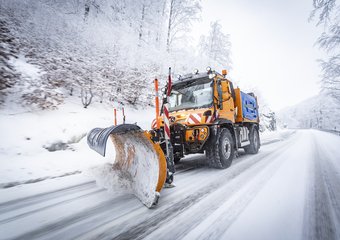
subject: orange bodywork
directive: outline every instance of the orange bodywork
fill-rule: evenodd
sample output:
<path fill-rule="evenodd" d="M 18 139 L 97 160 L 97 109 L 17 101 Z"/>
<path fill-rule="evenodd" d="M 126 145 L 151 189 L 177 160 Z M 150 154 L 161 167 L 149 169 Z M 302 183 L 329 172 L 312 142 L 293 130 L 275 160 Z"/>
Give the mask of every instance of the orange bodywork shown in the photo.
<path fill-rule="evenodd" d="M 254 120 L 250 120 L 245 118 L 243 118 L 242 105 L 241 92 L 240 88 L 237 88 L 233 91 L 235 91 L 235 100 L 236 117 L 235 122 L 239 123 L 244 122 L 254 122 L 254 123 L 258 122 L 258 119 Z"/>
<path fill-rule="evenodd" d="M 188 142 L 195 142 L 196 140 L 201 141 L 206 141 L 209 135 L 209 128 L 205 126 L 201 126 L 203 127 L 196 127 L 188 129 L 185 133 L 185 140 Z"/>
<path fill-rule="evenodd" d="M 235 100 L 236 117 L 236 122 L 242 122 L 243 120 L 242 108 L 241 97 L 241 90 L 238 88 L 237 88 L 233 91 L 235 91 L 235 98 L 236 102 Z"/>
<path fill-rule="evenodd" d="M 159 144 L 154 143 L 151 139 L 153 139 L 152 138 L 151 134 L 147 131 L 143 131 L 145 136 L 152 145 L 158 156 L 159 172 L 157 185 L 155 190 L 157 191 L 155 192 L 160 192 L 166 180 L 167 168 L 166 160 L 165 157 L 164 153 Z"/>
<path fill-rule="evenodd" d="M 253 122 L 258 122 L 258 120 L 251 120 L 243 118 L 242 107 L 241 90 L 238 88 L 234 89 L 235 95 L 235 102 L 232 96 L 232 89 L 231 82 L 223 76 L 217 75 L 214 79 L 213 94 L 214 94 L 212 106 L 210 108 L 188 109 L 179 110 L 179 111 L 170 112 L 170 124 L 179 123 L 190 127 L 187 132 L 196 126 L 211 125 L 217 119 L 215 118 L 228 120 L 232 123 Z M 159 117 L 153 121 L 152 125 L 152 129 L 155 129 L 157 125 L 161 127 L 164 125 L 163 118 Z M 219 83 L 221 87 L 220 89 L 222 96 L 222 100 L 219 96 L 218 89 Z M 210 111 L 211 114 L 206 114 Z"/>

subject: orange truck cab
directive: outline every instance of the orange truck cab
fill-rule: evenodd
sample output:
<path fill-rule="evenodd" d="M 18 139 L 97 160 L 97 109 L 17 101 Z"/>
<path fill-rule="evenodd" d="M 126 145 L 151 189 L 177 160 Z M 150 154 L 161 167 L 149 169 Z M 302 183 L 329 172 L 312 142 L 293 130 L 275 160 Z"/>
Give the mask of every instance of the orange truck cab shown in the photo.
<path fill-rule="evenodd" d="M 207 164 L 216 168 L 226 168 L 230 166 L 239 148 L 243 148 L 245 152 L 253 154 L 257 153 L 260 147 L 259 128 L 259 116 L 257 99 L 253 93 L 244 93 L 238 88 L 234 88 L 232 82 L 226 78 L 226 72 L 225 70 L 220 74 L 208 68 L 206 72 L 201 73 L 197 72 L 180 77 L 172 84 L 171 93 L 168 99 L 170 116 L 170 122 L 171 142 L 173 149 L 173 157 L 176 164 L 185 155 L 195 153 L 206 153 Z M 164 125 L 163 117 L 159 117 L 153 121 L 152 127 L 155 131 L 157 124 L 162 129 Z"/>

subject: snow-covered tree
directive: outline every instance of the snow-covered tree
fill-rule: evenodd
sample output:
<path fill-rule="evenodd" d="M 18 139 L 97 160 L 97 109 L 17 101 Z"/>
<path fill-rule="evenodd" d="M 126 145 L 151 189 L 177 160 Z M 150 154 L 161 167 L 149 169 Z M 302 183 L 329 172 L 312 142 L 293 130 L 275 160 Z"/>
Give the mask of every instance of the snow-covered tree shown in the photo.
<path fill-rule="evenodd" d="M 190 30 L 193 21 L 198 19 L 198 14 L 201 10 L 200 0 L 169 0 L 169 11 L 168 18 L 167 37 L 166 44 L 167 50 L 169 53 L 175 41 L 180 39 L 184 37 Z"/>
<path fill-rule="evenodd" d="M 15 83 L 17 78 L 19 77 L 13 66 L 10 64 L 9 60 L 11 57 L 15 57 L 18 52 L 18 48 L 16 39 L 12 35 L 9 28 L 6 26 L 6 22 L 0 19 L 0 105 L 4 100 L 6 93 L 7 89 L 12 87 Z"/>
<path fill-rule="evenodd" d="M 266 113 L 261 113 L 260 116 L 260 123 L 261 129 L 259 130 L 264 131 L 266 129 L 268 129 L 270 131 L 275 131 L 277 128 L 277 121 L 276 117 L 275 112 L 274 112 L 270 110 Z"/>
<path fill-rule="evenodd" d="M 16 74 L 16 68 L 10 69 L 10 59 L 20 56 L 22 61 L 40 70 L 40 75 L 36 78 L 15 77 L 15 82 L 10 84 L 15 86 L 22 97 L 18 102 L 42 108 L 54 108 L 68 96 L 79 97 L 80 103 L 83 95 L 83 103 L 88 104 L 90 97 L 90 88 L 93 96 L 92 102 L 98 101 L 102 102 L 121 101 L 130 104 L 148 104 L 152 102 L 152 80 L 155 76 L 159 76 L 162 84 L 162 75 L 167 73 L 167 66 L 172 66 L 176 69 L 191 69 L 192 61 L 195 57 L 195 51 L 185 49 L 192 49 L 183 36 L 187 34 L 190 29 L 190 24 L 199 17 L 200 7 L 200 1 L 178 0 L 58 0 L 14 0 L 8 1 L 0 0 L 0 13 L 1 29 L 10 29 L 18 51 L 12 56 L 7 55 L 0 60 L 7 64 L 6 73 L 12 72 Z M 5 37 L 0 37 L 1 53 L 12 51 Z M 166 52 L 167 44 L 172 51 Z M 181 51 L 175 49 L 180 45 Z M 88 96 L 86 101 L 86 91 Z"/>
<path fill-rule="evenodd" d="M 211 22 L 210 27 L 209 36 L 202 35 L 200 39 L 199 45 L 200 53 L 204 56 L 206 56 L 207 61 L 207 65 L 215 65 L 217 64 L 223 67 L 231 68 L 231 47 L 230 36 L 222 31 L 222 25 L 217 21 L 213 21 L 215 22 Z"/>
<path fill-rule="evenodd" d="M 322 70 L 322 88 L 333 96 L 340 100 L 340 52 L 339 54 L 340 46 L 340 6 L 336 4 L 336 0 L 313 0 L 314 9 L 312 12 L 310 17 L 311 19 L 318 15 L 317 25 L 324 24 L 324 31 L 317 41 L 320 48 L 324 49 L 329 56 L 327 60 L 319 60 Z"/>

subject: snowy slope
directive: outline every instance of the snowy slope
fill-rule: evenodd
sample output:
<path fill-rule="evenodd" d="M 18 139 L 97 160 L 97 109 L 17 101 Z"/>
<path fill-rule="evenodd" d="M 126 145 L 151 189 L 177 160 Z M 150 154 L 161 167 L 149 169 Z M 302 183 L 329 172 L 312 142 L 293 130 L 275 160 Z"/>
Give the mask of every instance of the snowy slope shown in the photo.
<path fill-rule="evenodd" d="M 113 107 L 102 104 L 94 104 L 85 110 L 79 103 L 79 99 L 75 99 L 70 103 L 62 106 L 59 110 L 51 111 L 39 111 L 31 112 L 24 108 L 20 107 L 14 103 L 5 110 L 0 110 L 0 131 L 3 137 L 0 140 L 0 186 L 4 186 L 22 182 L 27 182 L 70 174 L 75 174 L 87 169 L 91 166 L 104 163 L 107 159 L 103 161 L 102 157 L 88 148 L 85 137 L 88 131 L 96 127 L 107 127 L 113 125 Z M 127 123 L 136 123 L 144 129 L 150 129 L 150 124 L 154 116 L 154 112 L 153 108 L 137 109 L 126 107 L 125 111 Z M 118 110 L 118 123 L 122 123 L 122 119 L 121 110 Z"/>
<path fill-rule="evenodd" d="M 332 130 L 336 129 L 340 130 L 340 102 L 329 95 L 322 93 L 318 95 L 304 101 L 294 106 L 288 107 L 278 112 L 278 118 L 280 119 L 281 125 L 285 125 L 290 128 L 318 128 Z"/>
<path fill-rule="evenodd" d="M 195 68 L 199 67 L 204 70 L 210 60 L 206 57 L 197 56 L 196 47 L 190 37 L 190 25 L 199 18 L 200 6 L 199 1 L 179 1 L 172 10 L 177 18 L 171 30 L 167 27 L 170 8 L 169 2 L 165 0 L 153 0 L 145 2 L 129 0 L 120 1 L 104 0 L 89 1 L 85 0 L 76 1 L 62 0 L 55 1 L 51 0 L 0 0 L 0 65 L 6 65 L 5 71 L 0 71 L 3 81 L 0 82 L 0 105 L 5 95 L 12 95 L 12 87 L 25 83 L 24 94 L 17 96 L 21 103 L 28 105 L 37 104 L 41 108 L 53 108 L 62 103 L 71 93 L 78 94 L 82 91 L 91 89 L 96 101 L 101 100 L 105 102 L 120 101 L 133 105 L 147 105 L 153 102 L 153 87 L 152 80 L 157 76 L 164 87 L 169 65 L 176 73 L 190 72 Z M 37 67 L 43 71 L 39 79 L 27 79 L 24 72 L 15 63 L 17 58 Z M 214 61 L 209 63 L 219 67 L 218 62 Z M 223 61 L 224 68 L 230 62 Z M 231 49 L 225 49 L 224 53 L 228 54 Z M 5 77 L 11 75 L 10 81 Z M 171 41 L 171 52 L 169 45 Z"/>

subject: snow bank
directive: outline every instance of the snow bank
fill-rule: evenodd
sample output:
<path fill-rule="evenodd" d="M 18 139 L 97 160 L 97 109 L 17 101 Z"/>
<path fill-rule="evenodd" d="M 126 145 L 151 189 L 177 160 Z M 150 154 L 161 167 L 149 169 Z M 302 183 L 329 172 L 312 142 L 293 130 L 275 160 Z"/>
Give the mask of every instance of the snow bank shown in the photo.
<path fill-rule="evenodd" d="M 53 111 L 42 111 L 30 112 L 23 108 L 12 103 L 11 108 L 2 109 L 0 112 L 0 131 L 2 134 L 0 141 L 0 183 L 20 182 L 40 178 L 48 178 L 52 176 L 57 176 L 76 171 L 80 172 L 92 166 L 112 161 L 112 159 L 107 158 L 103 159 L 100 155 L 88 148 L 86 140 L 86 135 L 88 131 L 95 127 L 107 127 L 113 124 L 113 107 L 101 104 L 96 104 L 90 105 L 88 109 L 81 108 L 80 99 L 73 99 L 72 101 L 60 107 L 60 109 Z M 154 116 L 154 110 L 151 108 L 137 110 L 132 108 L 126 107 L 125 111 L 127 123 L 136 123 L 144 129 L 150 129 L 150 124 Z M 64 150 L 58 151 L 50 151 L 46 149 L 57 144 L 64 144 Z M 118 124 L 122 123 L 121 111 L 118 111 Z"/>

